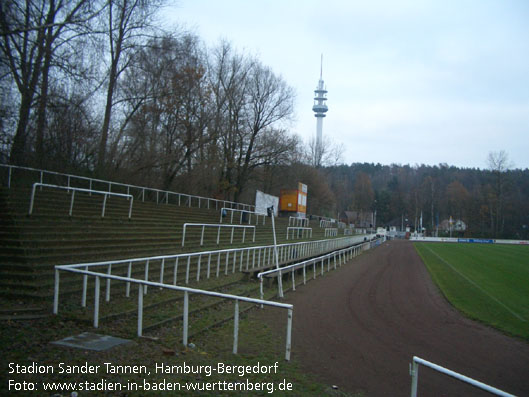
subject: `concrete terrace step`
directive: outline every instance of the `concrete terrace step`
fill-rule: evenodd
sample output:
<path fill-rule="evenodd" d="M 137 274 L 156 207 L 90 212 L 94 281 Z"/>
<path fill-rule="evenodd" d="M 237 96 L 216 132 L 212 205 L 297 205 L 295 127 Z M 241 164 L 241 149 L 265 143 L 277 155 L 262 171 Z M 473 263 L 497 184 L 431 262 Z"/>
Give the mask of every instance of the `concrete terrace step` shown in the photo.
<path fill-rule="evenodd" d="M 109 197 L 107 201 L 107 211 L 104 219 L 100 216 L 102 197 L 76 193 L 72 217 L 68 215 L 71 193 L 46 189 L 37 191 L 34 214 L 28 216 L 30 189 L 0 189 L 1 204 L 5 210 L 0 219 L 0 283 L 16 296 L 23 295 L 24 290 L 30 291 L 33 296 L 39 296 L 39 286 L 49 291 L 53 279 L 53 265 L 124 259 L 210 250 L 273 244 L 272 224 L 268 219 L 265 225 L 259 224 L 256 228 L 255 242 L 252 242 L 252 232 L 246 232 L 246 242 L 242 243 L 242 230 L 234 230 L 233 244 L 230 244 L 231 232 L 221 229 L 219 245 L 216 244 L 217 228 L 205 228 L 204 244 L 200 245 L 201 227 L 191 227 L 186 230 L 185 246 L 181 247 L 183 223 L 219 223 L 220 210 L 144 202 L 134 199 L 132 219 L 128 219 L 128 203 L 126 199 Z M 286 229 L 289 220 L 278 218 L 276 222 L 278 243 L 303 240 L 286 240 Z M 315 228 L 312 239 L 321 239 L 323 234 Z M 239 225 L 238 220 L 235 216 L 233 225 Z M 222 224 L 229 224 L 228 219 L 224 218 Z"/>

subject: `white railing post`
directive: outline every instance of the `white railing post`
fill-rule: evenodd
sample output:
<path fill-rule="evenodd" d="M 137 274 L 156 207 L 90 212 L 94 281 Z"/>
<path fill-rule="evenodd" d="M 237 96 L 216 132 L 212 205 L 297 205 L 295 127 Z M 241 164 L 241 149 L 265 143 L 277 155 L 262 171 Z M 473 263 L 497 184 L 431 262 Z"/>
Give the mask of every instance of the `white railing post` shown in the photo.
<path fill-rule="evenodd" d="M 108 302 L 110 301 L 110 293 L 111 279 L 109 278 L 107 278 L 106 283 L 106 288 L 105 301 Z M 109 275 L 111 274 L 111 270 L 112 264 L 109 264 L 107 268 L 107 274 Z"/>
<path fill-rule="evenodd" d="M 132 210 L 133 202 L 133 196 L 131 196 L 130 199 L 129 211 L 128 218 L 131 219 Z"/>
<path fill-rule="evenodd" d="M 149 271 L 149 260 L 147 260 L 145 266 L 145 281 L 148 281 Z M 143 290 L 144 288 L 144 294 L 147 294 L 147 289 L 148 285 L 146 284 L 145 283 Z"/>
<path fill-rule="evenodd" d="M 235 304 L 234 321 L 234 332 L 233 339 L 234 337 L 233 348 L 233 354 L 237 354 L 238 346 L 238 341 L 239 321 L 239 302 L 236 298 L 235 300 Z"/>
<path fill-rule="evenodd" d="M 132 265 L 132 261 L 129 261 L 127 269 L 127 278 L 131 278 Z M 126 297 L 129 297 L 130 295 L 130 281 L 126 282 Z"/>
<path fill-rule="evenodd" d="M 260 276 L 260 299 L 263 300 L 264 300 L 264 291 L 263 287 L 264 277 L 262 276 Z M 265 307 L 264 306 L 261 302 L 261 309 Z"/>
<path fill-rule="evenodd" d="M 104 218 L 106 206 L 107 197 L 107 193 L 106 195 L 105 193 L 104 198 L 102 212 L 101 217 Z"/>
<path fill-rule="evenodd" d="M 60 277 L 59 270 L 55 268 L 55 274 L 54 293 L 53 313 L 54 314 L 58 314 L 58 310 L 59 292 L 59 283 Z"/>
<path fill-rule="evenodd" d="M 200 279 L 201 261 L 201 259 L 202 255 L 200 254 L 198 259 L 197 266 L 197 272 L 196 281 L 198 282 Z"/>
<path fill-rule="evenodd" d="M 289 307 L 287 316 L 287 326 L 286 345 L 285 360 L 290 362 L 291 346 L 291 337 L 292 325 L 293 309 Z"/>
<path fill-rule="evenodd" d="M 185 283 L 188 284 L 189 282 L 190 268 L 190 264 L 191 256 L 188 256 L 186 271 L 186 276 Z"/>
<path fill-rule="evenodd" d="M 183 319 L 183 344 L 186 348 L 188 344 L 188 326 L 189 304 L 189 295 L 188 291 L 184 291 L 184 298 Z"/>
<path fill-rule="evenodd" d="M 100 280 L 99 276 L 95 276 L 95 289 L 94 310 L 93 328 L 98 328 L 99 316 L 99 307 L 100 287 Z"/>
<path fill-rule="evenodd" d="M 36 182 L 33 186 L 30 200 L 29 215 L 31 215 L 33 210 L 34 203 L 35 191 L 37 185 Z"/>
<path fill-rule="evenodd" d="M 419 368 L 418 364 L 414 361 L 410 365 L 410 375 L 412 376 L 411 397 L 417 397 L 418 376 L 418 368 Z"/>
<path fill-rule="evenodd" d="M 82 296 L 81 306 L 84 307 L 86 307 L 87 289 L 87 283 L 88 275 L 84 273 L 83 277 Z M 84 270 L 87 271 L 88 271 L 88 266 L 85 266 Z"/>
<path fill-rule="evenodd" d="M 162 258 L 160 268 L 160 282 L 162 285 L 164 277 L 164 273 L 165 269 L 164 270 L 165 264 L 165 258 Z"/>
<path fill-rule="evenodd" d="M 72 190 L 71 203 L 70 202 L 69 216 L 72 216 L 74 201 L 75 194 L 75 190 Z"/>
<path fill-rule="evenodd" d="M 140 337 L 142 336 L 143 312 L 143 289 L 141 284 L 138 284 L 138 309 L 137 330 L 137 336 Z"/>

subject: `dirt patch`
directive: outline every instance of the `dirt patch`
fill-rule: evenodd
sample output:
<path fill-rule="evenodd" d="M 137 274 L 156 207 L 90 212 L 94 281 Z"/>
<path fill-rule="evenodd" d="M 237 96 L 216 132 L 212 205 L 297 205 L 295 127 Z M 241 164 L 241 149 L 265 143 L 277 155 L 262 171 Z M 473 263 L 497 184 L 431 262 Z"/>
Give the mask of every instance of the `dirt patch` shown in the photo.
<path fill-rule="evenodd" d="M 432 281 L 423 263 L 409 241 L 391 241 L 360 256 L 336 271 L 330 272 L 287 294 L 285 301 L 294 304 L 292 354 L 306 372 L 312 374 L 321 382 L 353 392 L 364 392 L 369 396 L 409 396 L 411 384 L 409 365 L 414 355 L 519 396 L 529 395 L 529 343 L 505 335 L 494 329 L 464 317 L 447 302 Z M 418 396 L 485 396 L 489 394 L 424 367 L 420 367 Z M 285 331 L 283 318 L 277 320 L 278 330 Z"/>

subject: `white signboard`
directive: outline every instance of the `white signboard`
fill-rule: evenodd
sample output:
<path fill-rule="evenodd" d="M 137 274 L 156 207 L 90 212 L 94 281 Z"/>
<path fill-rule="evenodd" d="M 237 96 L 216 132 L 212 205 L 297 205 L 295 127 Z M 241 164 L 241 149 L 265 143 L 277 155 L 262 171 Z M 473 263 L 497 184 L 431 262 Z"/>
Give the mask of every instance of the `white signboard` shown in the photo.
<path fill-rule="evenodd" d="M 255 212 L 265 214 L 267 214 L 267 208 L 274 206 L 274 214 L 277 218 L 278 215 L 279 197 L 273 196 L 262 192 L 258 190 L 256 190 L 255 208 Z"/>

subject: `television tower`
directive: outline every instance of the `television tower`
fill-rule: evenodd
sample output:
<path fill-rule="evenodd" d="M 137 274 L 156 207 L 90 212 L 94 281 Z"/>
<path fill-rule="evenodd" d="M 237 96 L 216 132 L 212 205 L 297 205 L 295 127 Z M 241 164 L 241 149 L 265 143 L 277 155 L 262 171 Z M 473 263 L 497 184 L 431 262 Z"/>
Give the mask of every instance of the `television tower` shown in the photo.
<path fill-rule="evenodd" d="M 322 127 L 323 119 L 326 115 L 325 114 L 328 110 L 326 103 L 325 105 L 327 91 L 324 87 L 324 82 L 322 78 L 322 69 L 323 55 L 321 55 L 320 74 L 320 78 L 316 90 L 313 92 L 315 93 L 314 102 L 312 109 L 315 113 L 315 117 L 317 118 L 316 141 L 315 153 L 314 154 L 315 157 L 314 162 L 315 166 L 320 166 L 322 158 L 323 151 L 322 142 Z"/>

